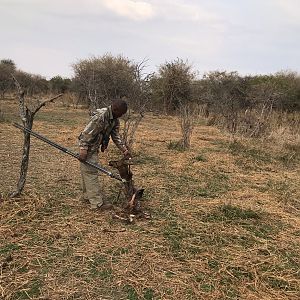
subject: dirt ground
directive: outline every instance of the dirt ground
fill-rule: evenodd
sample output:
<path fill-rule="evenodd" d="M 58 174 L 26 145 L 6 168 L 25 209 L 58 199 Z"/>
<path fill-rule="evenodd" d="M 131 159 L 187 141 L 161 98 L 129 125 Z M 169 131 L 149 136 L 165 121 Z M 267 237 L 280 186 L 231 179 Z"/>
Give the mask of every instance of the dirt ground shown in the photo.
<path fill-rule="evenodd" d="M 232 140 L 228 135 L 216 128 L 207 126 L 200 119 L 194 131 L 191 150 L 183 151 L 173 145 L 181 138 L 178 118 L 147 114 L 138 129 L 134 151 L 135 164 L 132 168 L 136 185 L 145 188 L 143 207 L 152 214 L 152 220 L 137 220 L 132 226 L 113 219 L 111 211 L 101 212 L 90 211 L 88 205 L 81 201 L 79 162 L 32 137 L 30 163 L 26 185 L 22 197 L 9 200 L 8 193 L 14 190 L 18 178 L 22 146 L 22 133 L 11 125 L 10 121 L 19 121 L 16 102 L 2 101 L 3 118 L 0 128 L 0 299 L 131 299 L 288 299 L 300 299 L 300 179 L 299 154 L 291 155 L 287 152 L 277 151 L 275 145 L 253 140 Z M 34 124 L 34 130 L 63 145 L 77 151 L 77 137 L 88 120 L 87 111 L 52 104 L 39 111 Z M 120 183 L 101 175 L 100 180 L 106 199 L 116 206 L 120 205 L 118 194 L 121 187 Z M 101 165 L 108 166 L 108 160 L 120 158 L 118 151 L 111 142 L 108 152 L 100 156 Z"/>

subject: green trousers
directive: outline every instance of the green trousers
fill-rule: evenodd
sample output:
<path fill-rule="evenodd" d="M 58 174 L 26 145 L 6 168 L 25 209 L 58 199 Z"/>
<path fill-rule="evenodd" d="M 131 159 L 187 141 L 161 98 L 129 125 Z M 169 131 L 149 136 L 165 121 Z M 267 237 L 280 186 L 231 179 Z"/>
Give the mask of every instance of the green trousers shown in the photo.
<path fill-rule="evenodd" d="M 80 167 L 82 179 L 82 184 L 83 198 L 89 200 L 89 201 L 91 205 L 91 208 L 97 208 L 97 206 L 101 206 L 103 203 L 103 199 L 101 190 L 98 178 L 98 171 L 94 168 L 83 163 L 80 163 Z M 94 152 L 88 152 L 87 160 L 91 161 L 92 162 L 98 163 L 98 152 L 96 151 Z"/>

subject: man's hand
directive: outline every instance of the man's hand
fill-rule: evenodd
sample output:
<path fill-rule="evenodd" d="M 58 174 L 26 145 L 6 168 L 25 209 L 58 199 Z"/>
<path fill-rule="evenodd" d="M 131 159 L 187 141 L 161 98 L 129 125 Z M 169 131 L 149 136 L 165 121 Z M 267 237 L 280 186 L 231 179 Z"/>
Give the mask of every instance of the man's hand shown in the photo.
<path fill-rule="evenodd" d="M 79 158 L 79 160 L 84 161 L 86 161 L 87 157 L 87 151 L 88 153 L 87 149 L 80 149 Z"/>
<path fill-rule="evenodd" d="M 131 159 L 132 158 L 131 154 L 128 149 L 125 149 L 123 153 L 124 157 L 127 159 Z"/>

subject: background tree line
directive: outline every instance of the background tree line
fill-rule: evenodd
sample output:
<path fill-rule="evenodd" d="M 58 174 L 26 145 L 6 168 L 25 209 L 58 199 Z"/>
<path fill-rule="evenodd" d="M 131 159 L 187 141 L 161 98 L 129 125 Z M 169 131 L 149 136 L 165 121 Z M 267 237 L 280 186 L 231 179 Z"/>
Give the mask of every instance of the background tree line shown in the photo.
<path fill-rule="evenodd" d="M 278 112 L 278 120 L 283 119 L 288 116 L 293 123 L 293 113 L 300 111 L 300 78 L 297 73 L 289 71 L 266 75 L 252 75 L 242 76 L 236 72 L 220 71 L 209 72 L 200 77 L 187 60 L 178 59 L 161 64 L 156 72 L 149 74 L 145 72 L 147 61 L 136 62 L 121 55 L 117 56 L 106 54 L 98 57 L 95 56 L 77 61 L 72 66 L 74 73 L 73 78 L 63 78 L 57 75 L 49 80 L 39 75 L 30 74 L 18 69 L 12 59 L 1 59 L 0 64 L 0 95 L 3 99 L 7 93 L 14 92 L 12 75 L 16 78 L 28 95 L 56 93 L 72 93 L 77 98 L 76 102 L 88 106 L 90 110 L 107 105 L 113 98 L 126 98 L 129 102 L 132 109 L 141 113 L 149 110 L 167 114 L 180 113 L 183 131 L 191 132 L 196 115 L 201 114 L 208 119 L 208 124 L 225 126 L 232 134 L 241 133 L 251 136 L 258 136 L 264 133 L 271 121 L 271 115 Z M 185 144 L 189 144 L 188 137 Z"/>
<path fill-rule="evenodd" d="M 28 96 L 41 95 L 45 95 L 51 93 L 64 93 L 72 90 L 72 80 L 67 78 L 63 78 L 59 75 L 54 77 L 49 80 L 42 76 L 37 74 L 32 74 L 18 69 L 14 61 L 10 59 L 2 59 L 0 62 L 0 98 L 5 98 L 5 96 L 11 93 L 15 93 L 15 87 L 13 77 L 15 77 L 18 81 Z"/>
<path fill-rule="evenodd" d="M 162 111 L 167 114 L 176 112 L 183 103 L 194 103 L 204 105 L 206 110 L 206 114 L 215 113 L 230 114 L 234 111 L 249 109 L 263 105 L 272 106 L 272 109 L 291 112 L 300 110 L 300 78 L 297 73 L 289 71 L 266 75 L 241 76 L 237 72 L 215 71 L 205 73 L 200 79 L 197 73 L 188 62 L 178 59 L 160 65 L 157 72 L 150 74 L 145 73 L 146 62 L 137 63 L 121 55 L 115 56 L 106 53 L 105 55 L 81 60 L 73 64 L 74 78 L 63 78 L 58 75 L 48 80 L 44 77 L 18 70 L 13 60 L 3 58 L 0 62 L 0 94 L 3 99 L 7 93 L 15 92 L 12 78 L 13 74 L 29 95 L 40 94 L 74 92 L 83 104 L 99 107 L 108 103 L 111 99 L 126 97 L 134 106 L 138 107 L 143 103 L 142 96 L 147 98 L 147 109 Z"/>

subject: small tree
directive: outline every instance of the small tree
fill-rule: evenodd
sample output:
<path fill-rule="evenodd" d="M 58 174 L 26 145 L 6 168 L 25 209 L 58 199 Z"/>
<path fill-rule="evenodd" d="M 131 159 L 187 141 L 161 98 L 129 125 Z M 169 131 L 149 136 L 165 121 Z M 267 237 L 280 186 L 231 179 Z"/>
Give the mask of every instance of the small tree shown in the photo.
<path fill-rule="evenodd" d="M 282 71 L 274 74 L 274 76 L 271 76 L 272 80 L 276 83 L 277 94 L 280 93 L 282 97 L 277 97 L 276 102 L 274 108 L 278 110 L 291 112 L 296 111 L 300 111 L 300 79 L 299 75 L 295 72 L 287 71 Z"/>
<path fill-rule="evenodd" d="M 94 57 L 80 61 L 73 65 L 75 76 L 74 80 L 77 84 L 77 95 L 81 97 L 86 97 L 91 111 L 97 108 L 109 105 L 113 99 L 119 98 L 123 98 L 127 100 L 129 104 L 129 108 L 128 112 L 124 117 L 123 138 L 128 147 L 132 149 L 135 133 L 144 115 L 145 109 L 150 100 L 151 89 L 150 88 L 150 75 L 144 72 L 146 62 L 136 63 L 131 61 L 127 58 L 120 56 L 115 57 L 109 54 L 99 57 Z"/>
<path fill-rule="evenodd" d="M 256 137 L 260 136 L 266 132 L 268 127 L 269 120 L 271 116 L 274 109 L 278 110 L 282 109 L 284 100 L 289 97 L 289 93 L 291 93 L 293 89 L 290 89 L 290 83 L 285 77 L 284 81 L 281 75 L 266 75 L 264 76 L 256 76 L 251 79 L 251 89 L 248 94 L 248 96 L 251 100 L 252 107 L 256 113 L 251 115 L 252 123 L 251 129 L 249 132 L 250 137 Z"/>
<path fill-rule="evenodd" d="M 123 118 L 124 120 L 124 124 L 122 137 L 125 142 L 127 147 L 132 151 L 133 147 L 134 140 L 137 129 L 144 116 L 144 114 L 149 105 L 151 98 L 152 93 L 151 88 L 151 79 L 154 74 L 147 74 L 144 72 L 145 66 L 145 61 L 143 61 L 136 65 L 134 76 L 135 76 L 134 84 L 131 91 L 130 96 L 130 107 L 127 113 Z"/>
<path fill-rule="evenodd" d="M 16 66 L 13 60 L 7 59 L 2 59 L 0 62 L 0 97 L 3 98 L 5 97 L 5 93 L 11 90 L 12 90 L 13 84 L 13 82 L 11 76 L 16 70 Z"/>
<path fill-rule="evenodd" d="M 191 138 L 197 116 L 197 106 L 191 103 L 187 103 L 183 105 L 180 105 L 179 111 L 180 115 L 180 121 L 182 137 L 182 146 L 184 150 L 189 149 L 191 144 Z"/>
<path fill-rule="evenodd" d="M 49 81 L 50 89 L 52 93 L 64 93 L 70 90 L 71 86 L 71 80 L 67 78 L 62 78 L 62 77 L 58 75 L 54 77 L 52 77 Z"/>
<path fill-rule="evenodd" d="M 194 111 L 192 101 L 192 84 L 196 74 L 192 70 L 192 66 L 186 61 L 185 63 L 182 59 L 178 59 L 166 63 L 160 66 L 158 75 L 153 78 L 152 83 L 152 87 L 157 90 L 155 92 L 162 104 L 165 113 L 179 112 L 181 128 L 182 138 L 181 144 L 184 149 L 190 148 L 190 142 L 192 133 L 194 126 Z"/>
<path fill-rule="evenodd" d="M 100 57 L 92 57 L 88 59 L 85 59 L 73 64 L 73 68 L 75 75 L 75 81 L 78 83 L 77 94 L 83 93 L 88 101 L 91 110 L 108 105 L 112 99 L 120 98 L 125 96 L 130 100 L 135 88 L 135 79 L 136 65 L 127 58 L 120 55 L 118 56 L 113 56 L 110 54 L 106 54 Z"/>
<path fill-rule="evenodd" d="M 247 97 L 247 93 L 249 85 L 249 81 L 248 77 L 240 77 L 237 72 L 227 72 L 213 71 L 215 72 L 210 72 L 204 75 L 202 82 L 202 102 L 207 103 L 207 110 L 206 114 L 208 115 L 212 113 L 214 117 L 219 116 L 221 120 L 218 122 L 220 123 L 224 122 L 224 124 L 231 133 L 235 134 L 237 127 L 239 115 L 240 111 L 249 107 L 250 103 L 249 99 Z"/>
<path fill-rule="evenodd" d="M 53 101 L 58 98 L 62 96 L 62 94 L 56 96 L 46 100 L 39 101 L 30 109 L 25 103 L 25 92 L 15 77 L 13 77 L 18 94 L 19 104 L 19 112 L 23 125 L 27 128 L 31 130 L 33 125 L 34 118 L 37 112 L 44 106 L 48 103 Z M 24 131 L 24 136 L 23 151 L 21 163 L 20 174 L 16 190 L 10 194 L 11 197 L 15 197 L 20 195 L 24 187 L 26 179 L 28 168 L 29 161 L 30 145 L 30 134 Z"/>
<path fill-rule="evenodd" d="M 159 74 L 155 79 L 156 83 L 157 93 L 163 105 L 164 112 L 168 113 L 176 111 L 180 106 L 185 104 L 191 101 L 191 86 L 196 74 L 192 71 L 192 67 L 189 63 L 178 58 L 176 60 L 162 64 L 159 68 Z"/>

